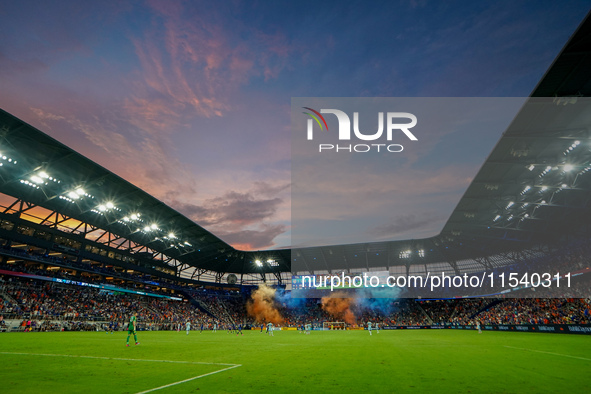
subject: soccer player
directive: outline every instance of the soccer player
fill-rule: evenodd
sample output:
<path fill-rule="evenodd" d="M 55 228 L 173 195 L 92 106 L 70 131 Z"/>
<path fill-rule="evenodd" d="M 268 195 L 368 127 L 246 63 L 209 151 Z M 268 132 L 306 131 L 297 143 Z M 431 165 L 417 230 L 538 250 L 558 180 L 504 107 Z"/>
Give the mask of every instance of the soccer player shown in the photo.
<path fill-rule="evenodd" d="M 137 339 L 136 329 L 137 323 L 137 312 L 134 312 L 130 319 L 129 323 L 128 324 L 128 334 L 126 342 L 126 346 L 130 347 L 129 346 L 129 340 L 131 335 L 133 334 L 134 338 L 135 344 L 138 345 L 140 344 Z"/>
<path fill-rule="evenodd" d="M 269 322 L 267 325 L 267 331 L 270 336 L 274 336 L 273 331 L 273 326 L 274 326 L 272 322 Z"/>
<path fill-rule="evenodd" d="M 114 322 L 112 321 L 110 321 L 109 326 L 109 331 L 112 335 L 113 334 L 114 328 Z"/>
<path fill-rule="evenodd" d="M 266 324 L 262 323 L 261 322 L 260 333 L 263 333 L 263 329 L 265 325 Z M 268 333 L 268 330 L 267 331 Z"/>
<path fill-rule="evenodd" d="M 309 335 L 310 333 L 311 328 L 311 324 L 310 323 L 306 323 L 305 326 L 305 334 Z"/>
<path fill-rule="evenodd" d="M 191 325 L 190 321 L 187 321 L 186 324 L 186 334 L 189 335 L 189 333 Z"/>
<path fill-rule="evenodd" d="M 243 335 L 242 330 L 242 324 L 241 322 L 238 326 L 238 327 L 237 336 L 238 334 Z"/>
<path fill-rule="evenodd" d="M 368 321 L 367 325 L 370 336 L 372 335 L 372 325 L 371 321 Z"/>
<path fill-rule="evenodd" d="M 213 325 L 213 331 L 214 333 L 217 332 L 217 321 L 215 321 Z"/>
<path fill-rule="evenodd" d="M 201 334 L 204 328 L 204 325 L 202 321 L 200 328 L 200 332 Z"/>
<path fill-rule="evenodd" d="M 377 322 L 375 326 L 376 328 L 377 334 L 381 333 L 380 332 L 380 329 L 379 322 Z"/>
<path fill-rule="evenodd" d="M 481 327 L 479 319 L 478 321 L 477 319 L 476 323 L 479 335 L 481 332 L 482 334 Z"/>

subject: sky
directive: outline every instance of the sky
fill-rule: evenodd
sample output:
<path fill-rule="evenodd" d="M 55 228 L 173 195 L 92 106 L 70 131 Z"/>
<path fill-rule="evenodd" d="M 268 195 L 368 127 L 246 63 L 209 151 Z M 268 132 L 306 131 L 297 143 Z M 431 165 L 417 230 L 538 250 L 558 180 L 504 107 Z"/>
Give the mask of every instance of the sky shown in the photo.
<path fill-rule="evenodd" d="M 292 246 L 291 98 L 298 97 L 528 97 L 590 8 L 590 1 L 362 1 L 101 1 L 0 1 L 0 107 L 41 130 L 156 197 L 239 249 L 257 250 Z M 367 204 L 367 209 L 346 219 L 359 229 L 339 237 L 340 217 L 318 218 L 315 237 L 321 243 L 351 243 L 371 240 L 420 238 L 437 234 L 503 131 L 499 129 L 482 134 L 434 135 L 428 144 L 445 147 L 446 154 L 422 154 L 406 163 L 404 204 L 394 212 L 384 213 L 381 204 Z M 351 181 L 349 189 L 327 187 L 323 200 L 348 199 L 345 205 L 359 204 L 358 184 Z M 439 196 L 436 206 L 426 196 Z"/>

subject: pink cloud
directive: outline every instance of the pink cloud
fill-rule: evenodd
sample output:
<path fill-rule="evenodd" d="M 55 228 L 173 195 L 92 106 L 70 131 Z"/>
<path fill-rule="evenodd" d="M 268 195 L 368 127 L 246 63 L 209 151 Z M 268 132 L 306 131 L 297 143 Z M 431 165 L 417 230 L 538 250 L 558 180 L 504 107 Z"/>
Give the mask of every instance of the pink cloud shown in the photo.
<path fill-rule="evenodd" d="M 149 29 L 131 38 L 142 69 L 135 75 L 138 79 L 130 96 L 126 101 L 126 108 L 132 116 L 140 118 L 149 113 L 149 120 L 158 118 L 160 112 L 167 117 L 175 114 L 180 118 L 195 117 L 220 117 L 233 106 L 233 99 L 241 86 L 248 83 L 252 77 L 262 76 L 267 80 L 276 78 L 286 66 L 288 57 L 294 50 L 281 33 L 267 34 L 253 28 L 241 21 L 217 12 L 208 13 L 206 17 L 178 3 L 170 4 L 152 0 L 149 4 L 155 13 Z"/>

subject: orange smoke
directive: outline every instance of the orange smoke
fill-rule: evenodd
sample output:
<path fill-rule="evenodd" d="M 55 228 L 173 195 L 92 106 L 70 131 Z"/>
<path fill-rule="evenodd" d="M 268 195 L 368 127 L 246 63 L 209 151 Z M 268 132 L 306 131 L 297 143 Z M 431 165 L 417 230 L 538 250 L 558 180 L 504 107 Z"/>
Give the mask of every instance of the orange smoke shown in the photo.
<path fill-rule="evenodd" d="M 253 292 L 249 301 L 248 301 L 246 306 L 248 315 L 254 318 L 258 322 L 271 322 L 274 324 L 282 323 L 284 320 L 276 306 L 275 299 L 275 290 L 265 285 L 259 285 L 258 289 Z"/>
<path fill-rule="evenodd" d="M 332 317 L 338 320 L 343 320 L 349 324 L 354 324 L 356 320 L 355 316 L 351 309 L 351 308 L 354 303 L 354 298 L 343 298 L 343 294 L 339 293 L 335 293 L 329 297 L 323 297 L 321 301 L 322 303 L 322 309 L 329 313 Z"/>

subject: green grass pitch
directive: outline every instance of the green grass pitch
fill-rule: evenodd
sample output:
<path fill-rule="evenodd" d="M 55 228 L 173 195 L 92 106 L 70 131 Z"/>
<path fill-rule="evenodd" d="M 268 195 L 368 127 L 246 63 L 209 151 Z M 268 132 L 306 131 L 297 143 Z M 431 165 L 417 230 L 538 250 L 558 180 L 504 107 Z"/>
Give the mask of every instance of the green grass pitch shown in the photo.
<path fill-rule="evenodd" d="M 482 393 L 565 392 L 576 393 L 591 392 L 591 336 L 527 333 L 486 332 L 443 330 L 413 330 L 391 331 L 383 330 L 370 336 L 367 331 L 312 332 L 309 336 L 293 331 L 278 331 L 273 338 L 252 330 L 239 337 L 221 330 L 216 333 L 192 331 L 188 336 L 183 332 L 138 332 L 139 346 L 125 347 L 126 332 L 107 334 L 103 332 L 13 333 L 0 334 L 0 378 L 3 393 L 136 393 L 143 392 L 168 393 L 228 393 L 273 392 L 323 393 L 444 392 Z"/>

